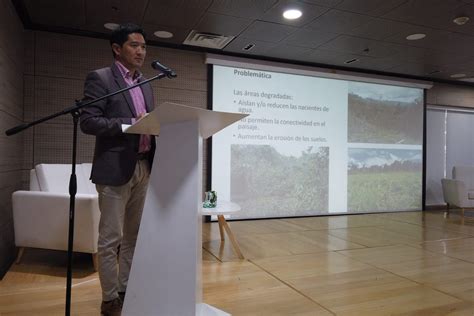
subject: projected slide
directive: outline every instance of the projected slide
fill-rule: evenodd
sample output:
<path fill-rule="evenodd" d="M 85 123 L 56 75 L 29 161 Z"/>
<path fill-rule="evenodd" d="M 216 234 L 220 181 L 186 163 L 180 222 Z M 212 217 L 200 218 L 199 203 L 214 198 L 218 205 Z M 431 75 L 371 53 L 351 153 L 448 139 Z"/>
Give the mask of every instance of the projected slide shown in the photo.
<path fill-rule="evenodd" d="M 349 153 L 348 188 L 348 212 L 391 211 L 412 209 L 416 209 L 420 208 L 420 198 L 419 193 L 422 189 L 421 175 L 422 165 L 422 150 L 378 149 L 366 148 L 362 149 L 350 148 Z"/>
<path fill-rule="evenodd" d="M 248 117 L 213 136 L 212 155 L 212 189 L 218 192 L 219 199 L 233 201 L 241 206 L 240 218 L 259 218 L 314 215 L 332 213 L 365 212 L 417 209 L 421 208 L 423 91 L 419 89 L 332 79 L 259 70 L 219 66 L 215 65 L 213 69 L 212 105 L 214 110 L 247 113 Z"/>
<path fill-rule="evenodd" d="M 308 147 L 299 157 L 283 155 L 269 145 L 243 145 L 233 144 L 231 148 L 231 200 L 239 203 L 243 211 L 239 216 L 247 218 L 255 216 L 255 210 L 262 210 L 257 214 L 262 217 L 273 217 L 310 215 L 315 213 L 327 213 L 329 147 Z"/>
<path fill-rule="evenodd" d="M 420 128 L 423 111 L 423 95 L 421 89 L 410 89 L 403 87 L 399 87 L 353 82 L 349 82 L 349 92 L 348 99 L 349 113 L 348 141 L 354 143 L 417 144 L 422 144 L 422 134 Z"/>

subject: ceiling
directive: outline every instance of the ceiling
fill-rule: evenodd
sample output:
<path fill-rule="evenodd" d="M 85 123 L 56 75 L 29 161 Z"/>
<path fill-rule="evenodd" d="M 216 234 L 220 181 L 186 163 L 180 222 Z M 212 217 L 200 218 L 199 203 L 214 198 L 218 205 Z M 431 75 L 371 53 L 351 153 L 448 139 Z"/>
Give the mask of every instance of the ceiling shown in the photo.
<path fill-rule="evenodd" d="M 464 82 L 474 82 L 474 0 L 251 0 L 44 0 L 12 0 L 26 28 L 100 37 L 106 37 L 110 31 L 104 28 L 104 23 L 134 22 L 145 28 L 148 43 L 190 49 L 195 49 L 182 43 L 191 30 L 213 33 L 235 37 L 220 51 L 226 54 L 254 57 L 320 66 L 324 65 L 340 69 L 356 69 L 368 72 L 404 76 L 415 78 L 461 83 L 459 79 L 451 78 L 452 74 L 465 74 Z M 283 11 L 289 7 L 300 9 L 304 14 L 297 20 L 285 20 L 282 16 Z M 157 30 L 173 32 L 174 36 L 168 39 L 160 39 L 152 34 Z M 415 33 L 425 33 L 426 38 L 415 41 L 407 41 L 406 36 Z M 466 15 L 471 19 L 464 25 L 453 24 L 453 18 Z M 247 51 L 242 49 L 252 43 L 254 48 Z M 210 52 L 219 52 L 209 48 Z M 345 62 L 356 59 L 351 63 Z"/>

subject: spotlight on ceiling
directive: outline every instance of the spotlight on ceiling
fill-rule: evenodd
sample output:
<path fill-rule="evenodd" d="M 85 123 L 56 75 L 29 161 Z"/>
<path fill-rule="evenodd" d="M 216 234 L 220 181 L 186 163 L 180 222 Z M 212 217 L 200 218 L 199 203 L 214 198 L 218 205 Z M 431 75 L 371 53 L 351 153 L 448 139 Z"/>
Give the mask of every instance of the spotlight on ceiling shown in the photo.
<path fill-rule="evenodd" d="M 466 74 L 461 73 L 458 73 L 450 75 L 451 78 L 453 78 L 457 79 L 466 77 Z"/>
<path fill-rule="evenodd" d="M 417 34 L 412 34 L 407 36 L 406 39 L 409 40 L 413 41 L 414 40 L 418 40 L 422 39 L 426 37 L 426 34 L 420 33 L 415 33 Z"/>
<path fill-rule="evenodd" d="M 470 83 L 474 82 L 474 77 L 468 77 L 466 78 L 458 79 L 459 81 L 468 82 L 472 82 Z"/>
<path fill-rule="evenodd" d="M 284 11 L 283 16 L 285 19 L 292 20 L 300 18 L 302 16 L 302 12 L 300 10 L 296 9 L 291 9 Z"/>
<path fill-rule="evenodd" d="M 159 38 L 172 38 L 174 36 L 173 33 L 166 31 L 158 31 L 154 32 L 154 35 Z"/>
<path fill-rule="evenodd" d="M 465 16 L 459 16 L 461 17 L 457 17 L 453 19 L 453 23 L 457 24 L 458 25 L 463 25 L 467 23 L 470 19 L 469 17 Z"/>
<path fill-rule="evenodd" d="M 115 23 L 105 23 L 104 26 L 106 29 L 114 31 L 112 30 L 114 30 L 118 28 L 119 26 L 119 24 Z"/>

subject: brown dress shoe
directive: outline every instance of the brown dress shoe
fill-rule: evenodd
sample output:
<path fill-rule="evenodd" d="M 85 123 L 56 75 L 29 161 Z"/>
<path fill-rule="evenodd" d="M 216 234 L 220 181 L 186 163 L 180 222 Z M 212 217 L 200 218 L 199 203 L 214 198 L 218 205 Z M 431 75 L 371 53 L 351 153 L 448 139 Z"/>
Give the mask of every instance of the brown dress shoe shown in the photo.
<path fill-rule="evenodd" d="M 101 308 L 101 315 L 106 316 L 120 316 L 121 314 L 123 304 L 122 300 L 118 297 L 113 300 L 109 301 L 102 301 Z"/>

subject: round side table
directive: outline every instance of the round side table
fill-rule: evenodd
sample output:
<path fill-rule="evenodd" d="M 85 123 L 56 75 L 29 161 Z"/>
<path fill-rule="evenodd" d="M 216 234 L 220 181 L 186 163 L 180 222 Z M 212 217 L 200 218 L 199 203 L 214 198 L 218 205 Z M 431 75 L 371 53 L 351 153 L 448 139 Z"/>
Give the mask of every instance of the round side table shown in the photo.
<path fill-rule="evenodd" d="M 240 259 L 244 259 L 244 256 L 243 256 L 237 241 L 230 228 L 230 227 L 226 221 L 224 215 L 234 214 L 240 211 L 241 209 L 239 205 L 235 203 L 227 201 L 222 201 L 218 200 L 216 207 L 212 208 L 205 208 L 201 206 L 201 215 L 213 215 L 217 216 L 218 220 L 221 239 L 221 242 L 225 241 L 224 230 L 227 234 L 232 244 L 234 250 Z"/>

